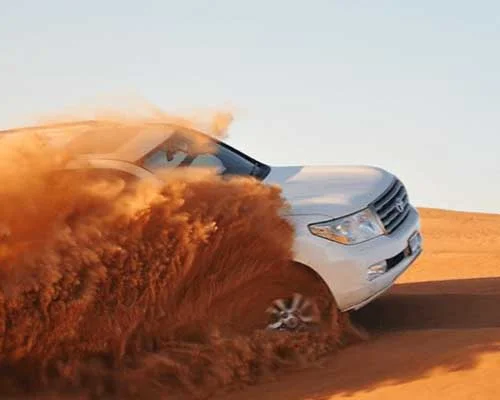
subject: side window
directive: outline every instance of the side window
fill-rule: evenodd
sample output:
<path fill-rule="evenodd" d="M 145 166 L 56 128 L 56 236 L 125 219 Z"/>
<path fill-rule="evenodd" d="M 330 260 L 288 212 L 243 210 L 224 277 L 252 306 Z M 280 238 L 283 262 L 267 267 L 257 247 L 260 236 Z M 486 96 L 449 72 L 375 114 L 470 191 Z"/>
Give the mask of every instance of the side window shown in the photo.
<path fill-rule="evenodd" d="M 143 163 L 144 167 L 149 170 L 152 171 L 168 168 L 174 168 L 178 166 L 186 157 L 186 153 L 179 151 L 175 153 L 170 161 L 167 158 L 166 152 L 161 149 L 156 151 L 146 158 Z"/>
<path fill-rule="evenodd" d="M 201 168 L 215 168 L 218 173 L 223 173 L 226 169 L 224 165 L 220 159 L 216 155 L 210 154 L 201 154 L 194 158 L 190 166 Z"/>
<path fill-rule="evenodd" d="M 141 165 L 146 169 L 153 172 L 163 169 L 187 167 L 215 169 L 218 174 L 237 175 L 252 175 L 258 172 L 258 165 L 253 163 L 252 161 L 233 149 L 207 137 L 202 140 L 196 136 L 192 137 L 185 135 L 181 132 L 172 135 L 142 160 Z"/>

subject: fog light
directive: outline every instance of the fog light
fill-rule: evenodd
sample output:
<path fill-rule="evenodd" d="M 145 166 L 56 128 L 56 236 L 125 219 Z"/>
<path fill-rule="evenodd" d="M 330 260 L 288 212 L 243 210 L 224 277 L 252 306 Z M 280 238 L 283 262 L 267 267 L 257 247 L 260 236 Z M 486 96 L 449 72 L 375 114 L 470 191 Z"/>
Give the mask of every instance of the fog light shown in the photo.
<path fill-rule="evenodd" d="M 368 268 L 367 277 L 368 280 L 371 281 L 376 278 L 383 274 L 387 271 L 387 265 L 386 261 L 383 261 L 373 265 Z"/>

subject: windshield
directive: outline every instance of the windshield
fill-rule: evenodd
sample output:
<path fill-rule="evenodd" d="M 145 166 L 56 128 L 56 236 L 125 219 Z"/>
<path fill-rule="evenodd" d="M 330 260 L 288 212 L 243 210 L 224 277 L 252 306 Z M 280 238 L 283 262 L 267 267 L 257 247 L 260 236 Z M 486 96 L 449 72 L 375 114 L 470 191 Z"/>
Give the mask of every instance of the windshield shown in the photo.
<path fill-rule="evenodd" d="M 175 133 L 141 160 L 140 165 L 153 172 L 168 168 L 190 167 L 207 168 L 212 168 L 222 175 L 242 175 L 253 176 L 259 179 L 264 179 L 269 172 L 269 167 L 249 157 L 224 143 L 215 140 L 203 135 L 187 135 L 183 133 Z"/>

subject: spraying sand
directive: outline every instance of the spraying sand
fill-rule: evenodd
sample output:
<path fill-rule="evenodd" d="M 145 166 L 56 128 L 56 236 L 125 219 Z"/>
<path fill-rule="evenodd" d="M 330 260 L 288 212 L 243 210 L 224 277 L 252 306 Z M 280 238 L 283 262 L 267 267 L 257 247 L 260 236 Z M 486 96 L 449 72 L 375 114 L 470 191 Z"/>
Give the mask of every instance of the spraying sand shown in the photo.
<path fill-rule="evenodd" d="M 3 183 L 0 199 L 0 364 L 1 370 L 0 395 L 26 398 L 36 395 L 53 395 L 59 398 L 173 398 L 177 396 L 204 397 L 219 389 L 257 381 L 278 371 L 305 365 L 337 349 L 340 335 L 338 329 L 293 335 L 256 330 L 265 306 L 271 303 L 272 287 L 292 277 L 289 261 L 292 257 L 293 227 L 281 216 L 287 206 L 278 188 L 262 185 L 253 178 L 223 179 L 208 171 L 196 171 L 165 174 L 162 188 L 146 181 L 130 186 L 120 178 L 98 177 L 85 173 L 60 174 L 72 154 L 46 143 L 36 130 L 3 138 L 0 150 L 0 179 Z M 307 283 L 307 278 L 296 274 L 295 281 Z"/>

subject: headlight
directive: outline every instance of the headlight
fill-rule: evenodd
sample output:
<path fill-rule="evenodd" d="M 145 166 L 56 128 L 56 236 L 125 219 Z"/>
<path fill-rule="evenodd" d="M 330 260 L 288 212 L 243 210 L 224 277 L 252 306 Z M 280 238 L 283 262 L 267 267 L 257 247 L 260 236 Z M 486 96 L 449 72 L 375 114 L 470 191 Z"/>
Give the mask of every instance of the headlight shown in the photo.
<path fill-rule="evenodd" d="M 364 210 L 349 216 L 324 222 L 309 225 L 310 232 L 315 235 L 344 244 L 357 244 L 374 238 L 384 234 L 384 230 L 377 216 L 369 209 Z"/>

